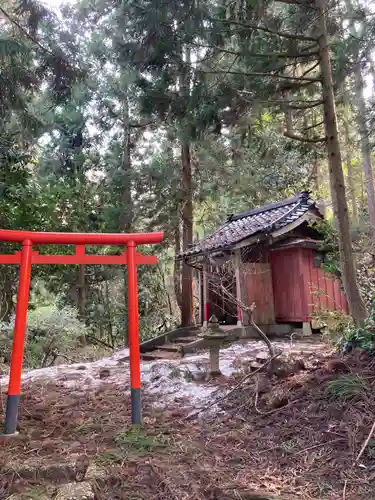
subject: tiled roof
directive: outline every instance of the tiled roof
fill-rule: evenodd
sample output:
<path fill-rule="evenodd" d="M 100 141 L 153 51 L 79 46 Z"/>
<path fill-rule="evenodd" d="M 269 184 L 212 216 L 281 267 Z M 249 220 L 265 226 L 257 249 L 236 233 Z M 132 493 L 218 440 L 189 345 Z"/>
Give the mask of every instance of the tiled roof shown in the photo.
<path fill-rule="evenodd" d="M 283 248 L 286 249 L 290 248 L 299 247 L 317 249 L 322 244 L 319 241 L 311 238 L 290 238 L 286 240 L 284 240 L 280 243 L 278 243 L 274 246 L 273 250 L 278 250 Z"/>
<path fill-rule="evenodd" d="M 257 234 L 265 234 L 282 228 L 292 223 L 301 217 L 307 212 L 315 208 L 315 203 L 310 197 L 310 193 L 305 191 L 291 198 L 280 202 L 274 203 L 236 215 L 230 216 L 225 224 L 224 224 L 212 234 L 191 246 L 181 254 L 181 257 L 186 257 L 207 252 L 217 251 L 223 249 L 228 249 L 241 241 Z"/>

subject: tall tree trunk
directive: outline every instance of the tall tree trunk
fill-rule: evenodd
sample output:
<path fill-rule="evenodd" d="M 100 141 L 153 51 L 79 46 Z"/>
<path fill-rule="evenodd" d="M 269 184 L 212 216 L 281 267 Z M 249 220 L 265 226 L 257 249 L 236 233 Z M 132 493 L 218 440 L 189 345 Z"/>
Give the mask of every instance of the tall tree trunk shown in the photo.
<path fill-rule="evenodd" d="M 347 178 L 349 190 L 349 194 L 351 202 L 352 208 L 352 216 L 353 222 L 358 223 L 358 215 L 357 204 L 355 194 L 355 188 L 354 184 L 352 164 L 350 134 L 349 132 L 348 117 L 344 116 L 343 122 L 344 126 L 345 141 L 346 147 L 346 154 L 347 174 Z"/>
<path fill-rule="evenodd" d="M 9 322 L 11 318 L 14 311 L 13 297 L 14 293 L 14 285 L 15 277 L 13 272 L 9 269 L 3 271 L 1 282 L 2 289 L 0 295 L 0 301 L 1 299 L 0 308 L 0 321 Z"/>
<path fill-rule="evenodd" d="M 371 238 L 373 246 L 375 247 L 375 193 L 373 173 L 371 158 L 371 150 L 369 138 L 369 132 L 366 121 L 366 106 L 363 94 L 363 80 L 360 65 L 356 63 L 355 72 L 355 78 L 356 98 L 358 111 L 357 118 L 361 141 L 361 148 L 363 160 L 363 167 L 367 190 L 367 200 L 370 224 L 371 228 Z"/>
<path fill-rule="evenodd" d="M 181 144 L 182 185 L 182 242 L 184 251 L 193 241 L 193 181 L 192 174 L 191 145 L 188 139 L 181 137 Z M 193 307 L 193 268 L 182 262 L 182 274 L 181 293 L 182 297 L 181 318 L 181 326 L 189 326 L 194 324 Z M 180 93 L 181 97 L 189 100 L 190 96 L 190 86 L 191 82 L 190 75 L 190 71 L 191 55 L 189 47 L 184 47 L 181 52 L 182 58 L 186 63 L 181 71 L 180 82 Z"/>
<path fill-rule="evenodd" d="M 103 293 L 102 292 L 104 306 L 107 313 L 108 323 L 108 330 L 107 328 L 108 336 L 108 341 L 109 345 L 113 348 L 115 347 L 115 339 L 113 333 L 113 328 L 111 311 L 109 287 L 108 280 L 106 279 L 104 283 L 105 289 L 105 297 Z"/>
<path fill-rule="evenodd" d="M 327 206 L 328 206 L 326 198 L 324 198 L 323 193 L 324 181 L 324 177 L 322 171 L 323 170 L 320 161 L 317 151 L 314 160 L 314 166 L 316 177 L 315 187 L 317 195 L 318 203 L 318 207 L 320 212 L 325 219 L 327 216 Z"/>
<path fill-rule="evenodd" d="M 327 214 L 327 204 L 326 200 L 322 196 L 322 191 L 323 181 L 322 170 L 319 159 L 319 152 L 315 144 L 313 147 L 313 158 L 312 181 L 315 197 L 317 201 L 318 207 L 320 212 L 323 216 L 325 218 Z M 307 137 L 313 138 L 313 132 L 317 124 L 316 114 L 315 114 L 314 110 L 311 110 L 311 128 L 307 129 L 308 125 L 307 115 L 305 110 L 303 117 L 304 125 L 305 130 L 307 130 Z"/>
<path fill-rule="evenodd" d="M 175 200 L 173 212 L 174 212 L 173 222 L 171 223 L 173 231 L 172 236 L 175 248 L 175 256 L 173 270 L 173 288 L 175 300 L 178 307 L 178 311 L 175 311 L 181 319 L 182 302 L 181 281 L 181 260 L 177 259 L 181 252 L 181 201 L 180 197 L 181 193 L 177 192 L 175 195 Z M 168 132 L 168 144 L 166 153 L 167 155 L 167 167 L 172 170 L 178 168 L 178 162 L 176 166 L 176 161 L 173 149 L 176 139 L 175 133 L 170 129 Z M 169 293 L 167 293 L 167 294 L 169 298 Z"/>
<path fill-rule="evenodd" d="M 181 146 L 181 158 L 183 178 L 183 190 L 182 227 L 182 232 L 183 248 L 186 250 L 193 240 L 193 204 L 192 195 L 193 191 L 192 186 L 192 172 L 190 148 L 190 144 L 184 141 Z M 181 322 L 182 326 L 188 326 L 194 324 L 193 313 L 193 291 L 192 287 L 193 279 L 193 268 L 184 262 L 182 264 L 182 280 L 181 293 L 182 297 L 181 318 Z"/>
<path fill-rule="evenodd" d="M 85 265 L 80 263 L 78 266 L 78 271 L 76 281 L 76 304 L 78 311 L 78 317 L 82 322 L 86 322 L 86 317 L 87 295 Z M 80 195 L 78 206 L 79 204 L 80 217 L 79 221 L 73 229 L 78 232 L 85 232 L 87 228 L 84 213 L 85 215 L 85 178 L 81 169 L 76 169 L 76 185 L 77 191 Z M 83 346 L 87 344 L 85 335 L 80 336 L 80 341 Z"/>
<path fill-rule="evenodd" d="M 355 89 L 357 112 L 357 121 L 360 135 L 360 139 L 363 162 L 363 168 L 365 176 L 367 191 L 367 201 L 369 217 L 371 229 L 371 238 L 373 246 L 375 247 L 375 193 L 373 173 L 371 158 L 371 150 L 369 138 L 369 131 L 366 120 L 366 105 L 363 93 L 364 85 L 361 67 L 359 50 L 355 56 L 356 62 L 354 67 Z M 348 13 L 353 20 L 354 18 L 354 11 L 351 0 L 345 0 Z M 350 31 L 353 37 L 359 39 L 361 35 L 356 28 L 355 24 L 352 22 L 350 26 Z"/>
<path fill-rule="evenodd" d="M 85 265 L 80 264 L 82 265 L 79 265 L 77 285 L 78 291 L 78 295 L 77 299 L 78 303 L 78 308 L 79 316 L 82 321 L 85 321 L 86 317 L 86 290 L 85 269 Z"/>
<path fill-rule="evenodd" d="M 290 100 L 290 92 L 286 90 L 283 94 L 283 97 L 286 103 L 284 107 L 285 128 L 286 133 L 289 135 L 293 134 L 293 120 L 292 111 L 288 103 Z"/>
<path fill-rule="evenodd" d="M 361 296 L 357 282 L 354 258 L 351 239 L 348 207 L 346 198 L 344 178 L 338 132 L 332 77 L 332 73 L 328 43 L 326 21 L 326 9 L 327 5 L 324 0 L 316 0 L 319 19 L 319 50 L 322 85 L 322 92 L 324 104 L 324 120 L 327 144 L 330 183 L 333 206 L 339 233 L 340 256 L 343 278 L 343 282 L 351 315 L 357 325 L 362 324 L 367 316 L 367 311 Z"/>
<path fill-rule="evenodd" d="M 126 87 L 123 94 L 123 107 L 122 114 L 123 136 L 122 154 L 121 177 L 121 203 L 122 213 L 120 217 L 120 230 L 124 232 L 131 232 L 133 221 L 133 212 L 131 188 L 132 173 L 131 162 L 131 139 L 130 128 L 129 101 L 128 88 Z"/>
<path fill-rule="evenodd" d="M 176 299 L 177 304 L 181 313 L 182 309 L 182 302 L 181 279 L 181 262 L 179 259 L 175 258 L 174 265 L 173 273 L 174 291 Z M 175 252 L 175 257 L 179 255 L 181 251 L 181 235 L 180 220 L 179 215 L 178 214 L 175 222 L 174 234 Z M 177 215 L 179 210 L 178 204 L 176 209 Z"/>
<path fill-rule="evenodd" d="M 122 212 L 119 219 L 120 231 L 127 233 L 131 233 L 133 222 L 133 212 L 131 186 L 132 176 L 131 153 L 131 139 L 130 126 L 129 103 L 129 90 L 126 86 L 123 93 L 122 123 L 123 129 L 122 158 L 121 167 L 121 193 L 120 197 L 121 203 L 121 208 Z M 124 296 L 125 304 L 128 304 L 128 284 L 127 269 L 124 269 Z M 128 343 L 128 318 L 126 318 L 124 328 L 124 342 L 126 346 Z M 129 315 L 129 311 L 127 308 L 127 316 Z"/>

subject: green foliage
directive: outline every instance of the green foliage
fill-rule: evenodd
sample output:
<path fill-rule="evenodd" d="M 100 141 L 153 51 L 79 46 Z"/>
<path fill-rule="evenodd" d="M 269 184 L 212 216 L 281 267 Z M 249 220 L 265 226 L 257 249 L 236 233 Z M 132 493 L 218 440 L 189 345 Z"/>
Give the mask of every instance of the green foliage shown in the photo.
<path fill-rule="evenodd" d="M 375 457 L 375 441 L 374 439 L 370 439 L 369 443 L 368 441 L 367 453 L 369 457 L 369 458 L 374 459 Z"/>
<path fill-rule="evenodd" d="M 80 345 L 80 341 L 85 335 L 87 331 L 84 324 L 79 321 L 77 317 L 77 311 L 69 307 L 59 309 L 54 305 L 40 307 L 30 311 L 28 315 L 27 332 L 25 351 L 25 364 L 29 367 L 36 368 L 50 365 L 54 363 L 58 355 L 67 355 Z M 3 357 L 9 360 L 14 324 L 14 317 L 10 323 L 0 323 L 0 349 Z"/>
<path fill-rule="evenodd" d="M 318 223 L 314 226 L 322 236 L 322 240 L 320 248 L 324 253 L 324 270 L 337 276 L 340 276 L 341 273 L 340 268 L 340 263 L 338 243 L 338 236 L 337 231 L 332 222 L 332 221 L 325 220 Z"/>
<path fill-rule="evenodd" d="M 125 457 L 120 453 L 116 450 L 111 450 L 113 451 L 108 451 L 101 454 L 101 455 L 97 456 L 95 461 L 98 466 L 112 466 L 117 464 L 121 464 L 124 460 Z"/>
<path fill-rule="evenodd" d="M 330 382 L 327 387 L 327 393 L 329 396 L 342 401 L 347 401 L 356 397 L 360 396 L 364 394 L 369 390 L 369 386 L 367 382 L 364 378 L 357 374 L 353 375 L 346 375 L 339 378 Z"/>
<path fill-rule="evenodd" d="M 139 454 L 151 453 L 158 449 L 168 447 L 168 440 L 164 435 L 154 436 L 149 436 L 142 427 L 133 425 L 128 429 L 118 434 L 115 441 L 119 448 L 129 452 L 134 451 Z"/>
<path fill-rule="evenodd" d="M 366 319 L 363 327 L 353 328 L 349 335 L 344 339 L 344 343 L 343 348 L 352 347 L 359 347 L 366 350 L 371 354 L 375 354 L 375 301 L 373 301 L 370 309 L 368 317 Z"/>
<path fill-rule="evenodd" d="M 292 453 L 296 451 L 298 448 L 298 440 L 296 439 L 288 439 L 290 440 L 286 440 L 281 443 L 281 447 L 284 451 L 288 453 Z"/>
<path fill-rule="evenodd" d="M 371 306 L 368 316 L 364 323 L 363 327 L 355 327 L 352 318 L 346 314 L 340 311 L 321 310 L 314 313 L 314 317 L 319 323 L 325 336 L 344 354 L 349 352 L 354 348 L 360 348 L 365 350 L 371 354 L 375 354 L 375 300 Z"/>
<path fill-rule="evenodd" d="M 374 295 L 375 277 L 375 266 L 367 218 L 362 215 L 360 219 L 352 228 L 353 249 L 356 260 L 357 279 L 361 294 L 368 308 L 372 310 L 372 304 Z M 324 270 L 341 278 L 340 261 L 338 245 L 338 233 L 332 222 L 327 220 L 316 225 L 323 238 L 320 249 L 324 252 Z"/>
<path fill-rule="evenodd" d="M 297 54 L 312 50 L 302 36 L 316 36 L 316 18 L 311 11 L 296 5 L 248 2 L 192 2 L 145 0 L 112 3 L 108 0 L 81 1 L 64 7 L 56 17 L 37 0 L 5 1 L 5 9 L 31 35 L 31 39 L 6 17 L 0 28 L 0 227 L 38 230 L 110 232 L 163 230 L 168 248 L 153 247 L 160 260 L 159 266 L 140 266 L 138 274 L 141 338 L 147 338 L 175 326 L 179 318 L 173 286 L 175 253 L 181 246 L 182 212 L 186 198 L 180 158 L 181 140 L 190 141 L 194 233 L 199 238 L 216 227 L 228 215 L 289 196 L 297 191 L 315 186 L 314 169 L 323 164 L 324 143 L 295 141 L 284 136 L 287 100 L 295 104 L 291 114 L 295 134 L 313 137 L 323 134 L 320 107 L 303 107 L 305 103 L 321 99 L 319 84 L 273 78 L 278 74 L 319 76 L 314 53 L 301 59 Z M 85 266 L 83 281 L 78 266 L 35 266 L 31 307 L 77 307 L 89 336 L 114 347 L 127 342 L 126 271 L 108 266 Z M 342 82 L 344 71 L 351 71 L 354 54 L 370 53 L 375 23 L 369 22 L 362 40 L 344 36 L 335 16 L 327 12 L 335 75 Z M 13 312 L 18 270 L 8 267 L 0 274 L 0 314 L 6 321 Z M 329 223 L 321 231 L 327 248 L 325 269 L 339 275 L 337 235 Z M 366 298 L 372 297 L 373 283 L 361 266 Z M 49 253 L 72 253 L 74 249 L 50 247 L 39 250 Z M 88 252 L 119 253 L 124 248 L 89 248 Z M 345 320 L 337 328 L 341 336 L 347 337 Z M 46 349 L 44 336 L 38 335 L 38 350 Z M 251 28 L 262 20 L 266 25 L 267 31 Z M 300 36 L 274 36 L 279 31 Z M 13 252 L 14 246 L 4 245 L 2 251 Z"/>
<path fill-rule="evenodd" d="M 328 341 L 333 343 L 336 347 L 341 347 L 342 343 L 347 341 L 353 334 L 353 321 L 350 316 L 341 311 L 334 311 L 323 309 L 318 311 L 314 312 L 313 316 L 320 326 L 321 330 Z"/>

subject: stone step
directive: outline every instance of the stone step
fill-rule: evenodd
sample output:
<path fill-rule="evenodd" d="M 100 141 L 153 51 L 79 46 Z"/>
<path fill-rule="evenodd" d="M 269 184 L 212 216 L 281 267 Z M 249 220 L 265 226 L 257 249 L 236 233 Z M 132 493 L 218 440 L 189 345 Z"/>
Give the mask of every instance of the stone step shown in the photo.
<path fill-rule="evenodd" d="M 260 369 L 264 364 L 265 363 L 260 363 L 256 361 L 252 361 L 250 364 L 250 368 L 252 372 L 253 371 Z"/>
<path fill-rule="evenodd" d="M 14 494 L 7 498 L 10 500 L 24 500 L 28 499 L 49 500 L 94 500 L 95 496 L 91 484 L 86 481 L 81 482 L 67 483 L 57 487 L 56 492 L 49 494 L 41 492 L 40 488 L 36 487 L 35 488 L 24 492 L 20 494 Z"/>
<path fill-rule="evenodd" d="M 70 483 L 64 485 L 58 490 L 56 495 L 55 500 L 94 500 L 95 496 L 90 483 L 85 481 L 86 482 Z"/>
<path fill-rule="evenodd" d="M 180 352 L 180 346 L 175 344 L 163 344 L 165 345 L 158 346 L 158 350 L 166 351 L 171 352 Z"/>
<path fill-rule="evenodd" d="M 179 352 L 175 351 L 174 352 L 158 350 L 154 350 L 156 351 L 152 351 L 145 353 L 141 354 L 141 356 L 142 360 L 147 361 L 151 361 L 161 359 L 176 359 L 180 357 L 180 356 Z"/>
<path fill-rule="evenodd" d="M 270 356 L 269 352 L 263 351 L 256 353 L 256 362 L 263 364 L 266 362 L 267 362 L 270 357 Z"/>
<path fill-rule="evenodd" d="M 190 336 L 188 337 L 183 337 L 177 338 L 173 340 L 173 343 L 178 344 L 187 344 L 195 341 L 199 338 L 195 336 Z"/>

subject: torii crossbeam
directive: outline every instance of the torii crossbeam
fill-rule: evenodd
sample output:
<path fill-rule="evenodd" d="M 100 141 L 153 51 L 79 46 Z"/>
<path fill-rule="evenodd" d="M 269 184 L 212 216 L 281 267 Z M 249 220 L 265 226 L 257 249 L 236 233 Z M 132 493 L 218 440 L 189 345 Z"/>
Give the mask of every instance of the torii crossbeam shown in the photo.
<path fill-rule="evenodd" d="M 157 264 L 157 256 L 146 256 L 136 252 L 136 246 L 144 244 L 154 244 L 162 242 L 164 236 L 162 232 L 129 234 L 121 233 L 49 233 L 7 230 L 0 230 L 0 241 L 22 244 L 22 250 L 11 254 L 0 254 L 0 264 L 20 264 L 20 269 L 12 354 L 4 430 L 4 435 L 9 436 L 16 434 L 21 388 L 21 380 L 27 318 L 28 305 L 32 264 L 115 264 L 128 266 L 128 316 L 129 332 L 132 424 L 141 424 L 140 365 L 139 330 L 137 264 Z M 33 245 L 49 245 L 47 244 L 68 245 L 76 245 L 76 251 L 75 255 L 42 255 L 33 250 Z M 124 245 L 127 250 L 120 255 L 85 255 L 85 245 Z"/>

